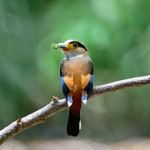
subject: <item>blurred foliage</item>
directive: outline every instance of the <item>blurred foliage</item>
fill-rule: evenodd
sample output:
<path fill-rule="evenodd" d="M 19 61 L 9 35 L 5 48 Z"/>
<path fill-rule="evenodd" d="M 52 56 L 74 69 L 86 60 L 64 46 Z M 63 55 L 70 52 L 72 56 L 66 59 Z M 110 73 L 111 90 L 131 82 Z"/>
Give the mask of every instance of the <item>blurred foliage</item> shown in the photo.
<path fill-rule="evenodd" d="M 149 74 L 150 70 L 150 1 L 146 0 L 94 0 L 90 1 L 86 0 L 78 0 L 74 1 L 68 0 L 21 0 L 0 0 L 0 115 L 0 127 L 3 127 L 19 117 L 26 115 L 34 111 L 48 103 L 53 95 L 57 95 L 59 97 L 63 97 L 59 84 L 59 67 L 63 54 L 58 50 L 51 49 L 51 43 L 64 41 L 68 39 L 77 39 L 83 41 L 86 45 L 94 63 L 95 75 L 95 85 L 101 84 L 122 79 Z M 150 97 L 149 86 L 129 89 L 118 92 L 96 97 L 83 107 L 82 112 L 82 116 L 83 128 L 80 137 L 86 137 L 108 139 L 113 139 L 122 138 L 134 135 L 150 136 Z M 65 131 L 67 119 L 67 110 L 52 117 L 45 124 L 32 128 L 21 135 L 25 138 L 33 137 L 37 138 L 56 137 L 67 137 Z"/>

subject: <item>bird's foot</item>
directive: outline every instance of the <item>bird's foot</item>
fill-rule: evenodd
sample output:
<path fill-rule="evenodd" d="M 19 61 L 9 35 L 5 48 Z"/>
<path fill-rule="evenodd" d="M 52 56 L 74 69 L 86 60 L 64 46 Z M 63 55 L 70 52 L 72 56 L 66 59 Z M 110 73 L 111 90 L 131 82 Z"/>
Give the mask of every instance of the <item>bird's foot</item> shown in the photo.
<path fill-rule="evenodd" d="M 71 95 L 68 95 L 67 100 L 67 104 L 69 107 L 73 104 L 73 100 Z"/>
<path fill-rule="evenodd" d="M 81 99 L 84 104 L 86 104 L 88 100 L 88 97 L 87 92 L 83 91 L 82 94 L 82 95 Z"/>

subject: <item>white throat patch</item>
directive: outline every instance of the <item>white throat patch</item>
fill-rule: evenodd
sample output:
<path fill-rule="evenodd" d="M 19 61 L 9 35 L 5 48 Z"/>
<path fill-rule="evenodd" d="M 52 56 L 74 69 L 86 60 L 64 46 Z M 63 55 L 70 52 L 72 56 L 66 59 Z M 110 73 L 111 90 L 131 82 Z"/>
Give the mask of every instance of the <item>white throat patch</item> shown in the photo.
<path fill-rule="evenodd" d="M 78 54 L 78 55 L 72 53 L 66 54 L 65 60 L 66 59 L 70 59 L 77 58 L 85 57 L 84 56 L 83 54 Z"/>

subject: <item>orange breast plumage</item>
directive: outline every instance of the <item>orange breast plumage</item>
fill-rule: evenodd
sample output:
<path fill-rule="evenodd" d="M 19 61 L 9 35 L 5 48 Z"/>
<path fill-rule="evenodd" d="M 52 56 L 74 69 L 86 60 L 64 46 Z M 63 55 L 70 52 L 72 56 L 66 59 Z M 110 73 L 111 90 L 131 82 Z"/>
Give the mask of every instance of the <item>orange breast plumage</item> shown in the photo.
<path fill-rule="evenodd" d="M 65 60 L 64 63 L 62 70 L 64 77 L 64 81 L 67 86 L 71 92 L 74 92 L 80 89 L 83 90 L 87 85 L 90 79 L 91 66 L 89 62 L 89 58 L 87 57 L 83 57 L 85 58 L 76 58 L 76 59 L 74 58 L 69 60 Z"/>

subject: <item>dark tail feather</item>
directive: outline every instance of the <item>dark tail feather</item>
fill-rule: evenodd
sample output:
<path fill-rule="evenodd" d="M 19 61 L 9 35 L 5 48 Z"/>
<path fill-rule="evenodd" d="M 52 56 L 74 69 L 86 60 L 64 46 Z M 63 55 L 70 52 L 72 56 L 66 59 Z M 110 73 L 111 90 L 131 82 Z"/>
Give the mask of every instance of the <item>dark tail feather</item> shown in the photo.
<path fill-rule="evenodd" d="M 79 130 L 80 116 L 80 111 L 77 113 L 78 112 L 74 113 L 72 112 L 70 108 L 69 113 L 68 121 L 67 128 L 67 134 L 71 136 L 77 136 L 79 134 Z"/>

